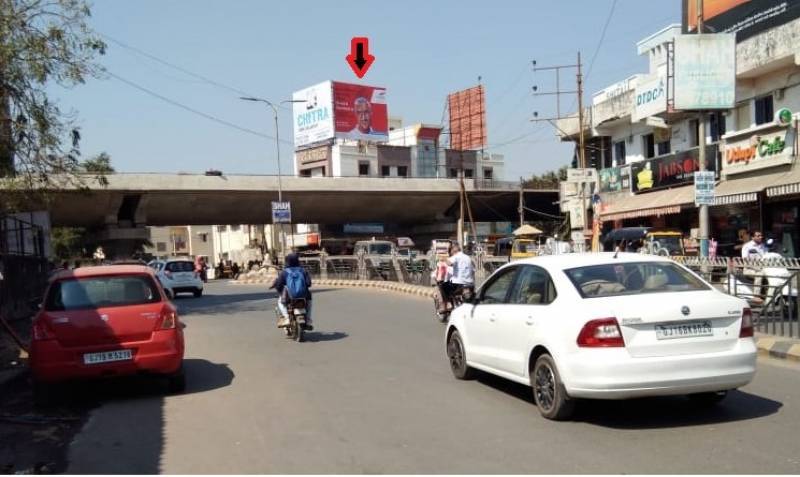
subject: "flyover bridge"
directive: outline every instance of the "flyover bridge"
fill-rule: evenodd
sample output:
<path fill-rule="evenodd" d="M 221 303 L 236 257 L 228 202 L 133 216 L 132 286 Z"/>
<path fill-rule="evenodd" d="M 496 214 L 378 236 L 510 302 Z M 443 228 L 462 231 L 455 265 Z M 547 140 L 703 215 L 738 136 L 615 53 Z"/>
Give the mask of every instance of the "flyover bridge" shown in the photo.
<path fill-rule="evenodd" d="M 279 177 L 260 175 L 228 175 L 218 176 L 152 173 L 115 173 L 106 176 L 108 184 L 103 186 L 93 177 L 86 177 L 87 191 L 74 187 L 53 192 L 48 206 L 53 226 L 105 227 L 120 232 L 110 234 L 125 238 L 123 230 L 152 225 L 210 225 L 271 223 L 270 202 L 278 199 Z M 283 176 L 281 180 L 284 201 L 291 201 L 293 221 L 297 223 L 332 224 L 382 222 L 403 225 L 420 225 L 456 221 L 459 211 L 459 182 L 455 179 L 329 177 L 317 178 Z M 482 182 L 466 179 L 465 185 L 475 221 L 517 221 L 520 196 L 519 184 L 498 181 Z M 522 190 L 525 207 L 548 214 L 558 215 L 558 190 Z M 531 214 L 526 214 L 529 221 L 536 217 Z"/>

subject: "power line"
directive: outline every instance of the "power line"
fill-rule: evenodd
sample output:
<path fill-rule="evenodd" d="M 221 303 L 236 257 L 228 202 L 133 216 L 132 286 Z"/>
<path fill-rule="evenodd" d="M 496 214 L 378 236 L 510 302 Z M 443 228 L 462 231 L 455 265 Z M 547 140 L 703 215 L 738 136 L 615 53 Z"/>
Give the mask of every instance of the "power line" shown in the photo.
<path fill-rule="evenodd" d="M 247 128 L 198 110 L 162 95 L 149 89 L 124 78 L 106 69 L 108 75 L 138 90 L 172 105 L 217 123 L 248 134 L 271 140 L 275 140 L 274 136 L 266 134 Z M 280 142 L 292 146 L 291 142 L 281 140 Z"/>
<path fill-rule="evenodd" d="M 589 64 L 589 67 L 585 75 L 584 80 L 586 81 L 590 75 L 596 58 L 599 52 L 605 38 L 606 32 L 614 13 L 617 2 L 617 0 L 613 0 L 610 10 L 605 23 L 602 30 L 601 35 L 595 50 Z"/>
<path fill-rule="evenodd" d="M 254 94 L 220 82 L 191 71 L 187 69 L 151 54 L 104 33 L 99 32 L 100 35 L 117 45 L 165 66 L 169 67 L 214 86 L 235 93 L 240 96 L 259 96 Z M 279 108 L 289 110 L 286 106 L 278 104 Z"/>

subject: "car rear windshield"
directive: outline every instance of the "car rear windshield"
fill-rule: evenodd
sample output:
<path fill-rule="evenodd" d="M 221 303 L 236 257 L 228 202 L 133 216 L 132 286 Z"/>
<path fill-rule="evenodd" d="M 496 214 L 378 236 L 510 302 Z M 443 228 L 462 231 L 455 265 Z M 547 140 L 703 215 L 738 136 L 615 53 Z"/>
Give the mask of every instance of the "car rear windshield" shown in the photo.
<path fill-rule="evenodd" d="M 668 262 L 633 262 L 631 263 L 615 263 L 590 266 L 568 269 L 565 272 L 583 298 L 588 298 L 638 294 L 707 290 L 710 288 L 691 273 L 676 264 Z"/>
<path fill-rule="evenodd" d="M 383 255 L 391 253 L 392 248 L 390 244 L 371 244 L 369 248 L 369 254 L 379 254 Z"/>
<path fill-rule="evenodd" d="M 45 301 L 45 310 L 50 311 L 62 311 L 122 306 L 161 302 L 161 296 L 155 283 L 148 275 L 125 275 L 123 276 L 112 276 L 90 277 L 64 280 L 53 283 Z"/>
<path fill-rule="evenodd" d="M 171 272 L 194 272 L 194 263 L 187 261 L 177 261 L 175 262 L 171 262 L 167 263 L 165 269 Z"/>

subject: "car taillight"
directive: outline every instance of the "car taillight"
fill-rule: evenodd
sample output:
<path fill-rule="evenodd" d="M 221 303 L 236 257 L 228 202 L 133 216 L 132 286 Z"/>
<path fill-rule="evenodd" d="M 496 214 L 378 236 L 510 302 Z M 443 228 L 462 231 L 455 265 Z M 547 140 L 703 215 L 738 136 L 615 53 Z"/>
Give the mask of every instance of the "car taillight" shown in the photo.
<path fill-rule="evenodd" d="M 173 311 L 169 310 L 165 310 L 162 315 L 161 329 L 172 329 L 176 327 L 177 319 L 177 313 Z"/>
<path fill-rule="evenodd" d="M 744 308 L 742 314 L 742 318 L 740 332 L 740 338 L 754 337 L 754 330 L 753 323 L 752 312 L 750 308 Z"/>
<path fill-rule="evenodd" d="M 586 323 L 580 332 L 577 341 L 578 346 L 583 347 L 625 347 L 624 340 L 616 318 L 604 318 L 592 320 Z"/>
<path fill-rule="evenodd" d="M 43 319 L 40 318 L 33 321 L 32 328 L 32 340 L 38 341 L 54 339 L 54 336 Z"/>

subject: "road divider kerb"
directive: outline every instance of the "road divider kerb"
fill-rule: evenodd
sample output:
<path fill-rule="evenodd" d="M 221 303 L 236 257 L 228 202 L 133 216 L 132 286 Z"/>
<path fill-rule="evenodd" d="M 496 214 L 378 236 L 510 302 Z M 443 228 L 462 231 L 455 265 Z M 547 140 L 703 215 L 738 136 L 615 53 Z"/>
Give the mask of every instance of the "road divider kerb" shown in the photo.
<path fill-rule="evenodd" d="M 800 363 L 800 340 L 784 338 L 767 335 L 756 334 L 756 343 L 759 354 L 770 357 L 795 361 Z"/>
<path fill-rule="evenodd" d="M 434 292 L 432 287 L 408 284 L 397 282 L 373 281 L 330 279 L 319 279 L 314 281 L 314 286 L 325 286 L 355 288 L 367 288 L 384 290 L 402 293 L 429 298 L 433 298 Z M 235 284 L 270 284 L 275 278 L 271 276 L 263 278 L 249 278 L 231 281 Z"/>

